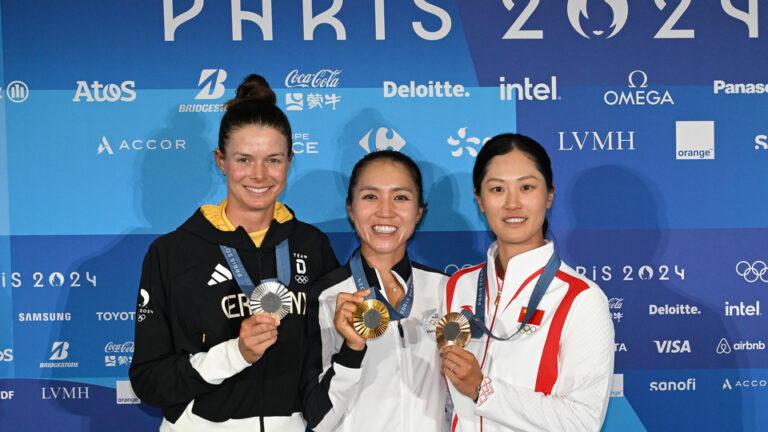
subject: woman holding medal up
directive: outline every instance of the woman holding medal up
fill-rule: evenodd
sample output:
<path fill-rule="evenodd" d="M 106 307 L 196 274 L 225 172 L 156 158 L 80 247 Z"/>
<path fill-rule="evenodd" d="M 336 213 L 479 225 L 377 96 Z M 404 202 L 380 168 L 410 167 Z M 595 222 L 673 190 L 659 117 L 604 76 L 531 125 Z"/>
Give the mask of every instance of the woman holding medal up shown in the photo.
<path fill-rule="evenodd" d="M 453 312 L 442 319 L 437 331 L 442 348 L 442 370 L 448 380 L 454 409 L 451 431 L 600 431 L 607 409 L 614 358 L 614 332 L 606 297 L 597 285 L 560 261 L 552 241 L 544 239 L 547 228 L 546 212 L 552 204 L 554 193 L 550 160 L 544 149 L 532 139 L 518 134 L 503 134 L 490 139 L 479 152 L 473 170 L 474 191 L 477 202 L 497 240 L 488 249 L 486 263 L 457 272 L 450 278 L 444 294 L 443 313 Z M 461 324 L 473 334 L 466 347 L 462 347 L 464 339 L 456 337 Z M 453 343 L 440 336 L 450 334 Z"/>
<path fill-rule="evenodd" d="M 251 75 L 242 82 L 221 121 L 216 161 L 227 181 L 227 198 L 219 204 L 200 207 L 178 230 L 155 239 L 146 255 L 142 271 L 135 332 L 135 351 L 129 374 L 134 391 L 142 401 L 163 409 L 162 431 L 304 431 L 299 387 L 305 342 L 306 297 L 309 285 L 319 276 L 338 266 L 327 237 L 313 226 L 298 221 L 290 209 L 276 200 L 286 185 L 287 172 L 292 160 L 292 132 L 286 115 L 275 105 L 276 97 L 263 77 Z"/>
<path fill-rule="evenodd" d="M 420 170 L 411 159 L 399 152 L 385 150 L 368 154 L 355 165 L 350 178 L 347 200 L 347 212 L 361 243 L 347 264 L 322 277 L 314 287 L 309 313 L 310 339 L 314 344 L 308 351 L 305 386 L 305 417 L 313 431 L 443 431 L 445 423 L 445 384 L 440 372 L 440 359 L 430 324 L 438 319 L 440 288 L 448 281 L 446 276 L 410 260 L 405 246 L 423 214 L 425 206 Z"/>

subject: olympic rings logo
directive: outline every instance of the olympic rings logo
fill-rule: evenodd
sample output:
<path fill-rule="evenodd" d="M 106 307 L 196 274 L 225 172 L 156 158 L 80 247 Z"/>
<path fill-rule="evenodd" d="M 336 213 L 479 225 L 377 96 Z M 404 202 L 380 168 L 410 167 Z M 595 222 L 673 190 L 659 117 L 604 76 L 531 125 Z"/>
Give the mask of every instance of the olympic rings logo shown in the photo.
<path fill-rule="evenodd" d="M 309 283 L 308 282 L 308 276 L 304 275 L 295 275 L 295 278 L 296 282 L 303 284 Z"/>
<path fill-rule="evenodd" d="M 534 333 L 535 333 L 538 328 L 538 326 L 533 326 L 526 324 L 525 326 L 520 332 L 526 335 L 530 335 Z"/>
<path fill-rule="evenodd" d="M 752 263 L 747 262 L 749 261 L 739 261 L 736 265 L 736 272 L 739 276 L 743 277 L 746 282 L 753 283 L 759 280 L 765 283 L 768 283 L 768 266 L 763 260 L 759 260 Z"/>

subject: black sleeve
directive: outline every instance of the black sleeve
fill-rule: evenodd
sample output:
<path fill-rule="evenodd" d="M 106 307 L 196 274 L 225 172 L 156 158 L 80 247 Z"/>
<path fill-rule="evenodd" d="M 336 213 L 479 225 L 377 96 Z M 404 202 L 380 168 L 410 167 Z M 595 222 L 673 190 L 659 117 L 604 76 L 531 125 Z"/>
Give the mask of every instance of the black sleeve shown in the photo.
<path fill-rule="evenodd" d="M 136 313 L 134 354 L 129 371 L 130 382 L 136 395 L 144 402 L 150 405 L 162 408 L 166 418 L 175 422 L 192 399 L 214 389 L 215 385 L 207 383 L 191 365 L 189 353 L 176 351 L 172 330 L 172 313 L 167 302 L 167 287 L 163 277 L 162 266 L 156 245 L 152 244 L 143 262 Z"/>
<path fill-rule="evenodd" d="M 323 341 L 319 313 L 319 296 L 327 285 L 328 280 L 344 271 L 342 267 L 333 272 L 328 274 L 311 287 L 308 302 L 306 328 L 306 337 L 307 345 L 302 373 L 301 391 L 303 400 L 303 415 L 310 428 L 315 429 L 320 422 L 330 413 L 333 407 L 329 394 L 335 372 L 334 365 L 341 365 L 346 367 L 360 369 L 368 345 L 361 351 L 355 351 L 349 348 L 346 343 L 342 342 L 339 351 L 331 357 L 331 365 L 320 380 L 320 376 L 323 372 Z M 334 424 L 340 412 L 332 412 Z M 326 327 L 332 323 L 325 323 Z"/>

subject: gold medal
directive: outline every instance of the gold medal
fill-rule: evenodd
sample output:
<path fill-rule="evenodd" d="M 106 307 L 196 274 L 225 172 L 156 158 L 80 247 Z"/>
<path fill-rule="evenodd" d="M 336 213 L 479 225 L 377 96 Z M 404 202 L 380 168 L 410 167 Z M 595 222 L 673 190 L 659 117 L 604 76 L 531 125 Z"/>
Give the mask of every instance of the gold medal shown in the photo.
<path fill-rule="evenodd" d="M 461 347 L 465 347 L 471 338 L 470 324 L 468 320 L 463 314 L 457 312 L 453 312 L 447 314 L 441 318 L 437 325 L 435 334 L 437 342 L 440 348 L 449 345 L 457 345 Z"/>
<path fill-rule="evenodd" d="M 271 280 L 263 283 L 256 287 L 251 295 L 250 304 L 252 313 L 264 313 L 269 314 L 281 321 L 291 310 L 291 298 L 290 293 L 283 284 L 275 280 Z"/>
<path fill-rule="evenodd" d="M 356 332 L 366 339 L 371 339 L 376 338 L 384 334 L 388 326 L 389 320 L 389 313 L 386 307 L 381 301 L 374 299 L 369 299 L 358 304 L 353 317 L 353 325 Z"/>

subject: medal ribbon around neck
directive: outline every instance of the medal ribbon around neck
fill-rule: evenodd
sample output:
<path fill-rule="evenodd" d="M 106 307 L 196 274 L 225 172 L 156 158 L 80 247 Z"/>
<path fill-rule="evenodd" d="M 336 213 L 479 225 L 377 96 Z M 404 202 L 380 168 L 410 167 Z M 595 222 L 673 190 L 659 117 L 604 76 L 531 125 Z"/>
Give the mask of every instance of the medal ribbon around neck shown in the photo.
<path fill-rule="evenodd" d="M 290 310 L 290 294 L 286 287 L 290 282 L 291 275 L 290 264 L 290 256 L 288 239 L 284 239 L 275 248 L 277 272 L 277 278 L 264 279 L 260 281 L 260 285 L 256 287 L 247 273 L 236 249 L 221 245 L 220 246 L 227 263 L 235 278 L 238 285 L 245 295 L 251 299 L 251 306 L 252 312 L 266 312 L 280 319 L 284 318 Z"/>
<path fill-rule="evenodd" d="M 467 311 L 462 309 L 461 313 L 470 321 L 471 333 L 473 338 L 478 338 L 485 334 L 494 339 L 503 341 L 510 339 L 519 333 L 531 319 L 547 288 L 553 280 L 559 268 L 561 261 L 557 252 L 553 252 L 542 272 L 536 284 L 529 300 L 524 318 L 517 331 L 507 338 L 501 338 L 492 334 L 485 324 L 486 298 L 485 284 L 487 269 L 487 262 L 482 268 L 478 277 L 476 307 L 474 315 Z"/>
<path fill-rule="evenodd" d="M 414 293 L 413 284 L 413 269 L 411 269 L 411 275 L 407 282 L 407 286 L 405 295 L 398 308 L 396 309 L 390 304 L 384 296 L 379 294 L 377 289 L 371 287 L 368 283 L 363 267 L 360 249 L 358 248 L 350 259 L 350 266 L 355 284 L 358 291 L 362 290 L 369 289 L 370 293 L 364 298 L 367 300 L 377 300 L 382 302 L 386 307 L 392 320 L 398 320 L 406 318 L 409 316 L 413 302 Z"/>

